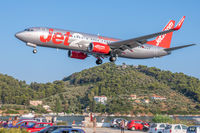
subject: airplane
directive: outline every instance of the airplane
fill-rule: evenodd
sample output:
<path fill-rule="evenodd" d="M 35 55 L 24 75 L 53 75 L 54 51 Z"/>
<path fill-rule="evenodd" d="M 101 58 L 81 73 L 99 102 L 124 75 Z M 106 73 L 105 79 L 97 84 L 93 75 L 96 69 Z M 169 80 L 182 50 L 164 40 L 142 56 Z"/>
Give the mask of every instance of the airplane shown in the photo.
<path fill-rule="evenodd" d="M 34 48 L 33 51 L 34 55 L 37 51 L 36 46 L 55 48 L 60 49 L 64 49 L 68 50 L 68 56 L 71 58 L 80 59 L 84 59 L 91 55 L 95 57 L 97 65 L 102 64 L 104 58 L 109 58 L 110 62 L 115 62 L 118 57 L 128 58 L 135 59 L 145 59 L 149 58 L 160 57 L 171 54 L 172 51 L 183 48 L 195 45 L 195 44 L 184 45 L 175 47 L 170 47 L 173 32 L 178 30 L 181 28 L 185 18 L 184 15 L 175 28 L 175 21 L 171 19 L 161 32 L 155 33 L 126 40 L 122 40 L 114 38 L 97 35 L 90 34 L 79 32 L 75 32 L 70 30 L 54 29 L 56 28 L 37 27 L 29 28 L 15 34 L 17 38 L 26 43 L 26 45 Z M 156 39 L 148 41 L 152 38 Z"/>

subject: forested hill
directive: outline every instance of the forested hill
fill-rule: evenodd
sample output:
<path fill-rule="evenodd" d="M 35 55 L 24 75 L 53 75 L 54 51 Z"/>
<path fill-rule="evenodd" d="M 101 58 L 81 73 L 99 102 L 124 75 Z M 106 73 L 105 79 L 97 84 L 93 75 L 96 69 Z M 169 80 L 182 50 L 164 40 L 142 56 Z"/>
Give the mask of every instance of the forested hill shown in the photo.
<path fill-rule="evenodd" d="M 116 65 L 113 63 L 105 63 L 105 64 L 81 71 L 82 72 L 75 73 L 65 78 L 61 81 L 55 81 L 52 83 L 40 84 L 42 83 L 32 83 L 28 85 L 23 81 L 19 81 L 9 76 L 0 74 L 0 100 L 2 104 L 12 104 L 29 105 L 29 100 L 35 100 L 42 99 L 44 103 L 50 105 L 55 112 L 72 112 L 74 113 L 81 112 L 86 109 L 94 112 L 98 112 L 102 113 L 106 112 L 111 113 L 130 114 L 158 114 L 156 113 L 180 114 L 199 113 L 200 105 L 200 80 L 196 78 L 188 76 L 182 73 L 173 73 L 169 71 L 163 71 L 157 68 L 144 66 Z M 93 99 L 94 96 L 103 96 L 101 95 L 107 96 L 108 100 L 106 105 L 96 103 Z M 153 100 L 150 98 L 154 95 L 163 97 L 167 100 Z M 137 99 L 130 99 L 131 94 L 137 96 Z M 145 103 L 144 100 L 149 100 L 149 103 Z"/>
<path fill-rule="evenodd" d="M 192 111 L 198 111 L 199 107 L 200 97 L 200 83 L 199 79 L 192 77 L 186 75 L 182 73 L 173 73 L 169 71 L 163 71 L 159 69 L 154 67 L 150 67 L 139 65 L 140 66 L 123 65 L 119 66 L 112 63 L 105 63 L 105 64 L 81 71 L 82 72 L 75 73 L 66 78 L 62 79 L 65 81 L 69 81 L 72 85 L 80 86 L 78 85 L 92 85 L 88 93 L 88 99 L 91 103 L 93 100 L 93 96 L 99 96 L 104 95 L 110 98 L 110 99 L 107 105 L 108 109 L 107 112 L 113 113 L 117 110 L 123 113 L 128 113 L 122 109 L 128 110 L 133 110 L 133 112 L 137 112 L 148 113 L 148 112 L 155 113 L 161 113 L 159 112 L 168 113 L 192 113 Z M 146 99 L 150 99 L 150 103 L 148 104 L 143 103 L 137 100 L 133 103 L 133 107 L 127 108 L 127 105 L 131 105 L 130 104 L 129 98 L 130 94 L 137 94 L 138 99 L 142 100 Z M 156 95 L 164 97 L 168 100 L 165 101 L 152 101 L 151 99 L 152 95 Z M 94 105 L 90 105 L 90 108 L 94 108 Z M 98 108 L 105 108 L 103 107 L 96 107 L 98 112 Z"/>
<path fill-rule="evenodd" d="M 103 95 L 112 96 L 127 93 L 127 94 L 134 93 L 135 93 L 136 88 L 137 89 L 143 90 L 141 89 L 153 90 L 157 89 L 162 91 L 166 89 L 167 88 L 174 90 L 181 93 L 187 97 L 188 97 L 196 101 L 200 102 L 200 80 L 194 77 L 188 76 L 183 73 L 173 73 L 169 71 L 164 71 L 154 67 L 149 67 L 140 65 L 138 66 L 134 66 L 126 65 L 118 66 L 114 64 L 110 63 L 108 63 L 100 66 L 99 66 L 84 70 L 82 72 L 76 73 L 73 74 L 68 77 L 63 79 L 63 81 L 70 81 L 70 83 L 74 85 L 91 84 L 97 84 L 97 87 L 95 91 L 95 95 Z"/>

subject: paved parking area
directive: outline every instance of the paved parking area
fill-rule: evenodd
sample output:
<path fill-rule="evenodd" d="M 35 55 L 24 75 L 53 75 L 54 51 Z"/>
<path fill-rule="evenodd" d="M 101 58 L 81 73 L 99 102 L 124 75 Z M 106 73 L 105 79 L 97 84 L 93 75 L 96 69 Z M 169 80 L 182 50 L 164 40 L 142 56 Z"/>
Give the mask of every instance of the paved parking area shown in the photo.
<path fill-rule="evenodd" d="M 96 133 L 121 133 L 121 130 L 120 129 L 110 128 L 96 128 Z M 125 130 L 124 133 L 146 133 L 148 132 L 139 131 L 135 131 Z M 87 133 L 93 133 L 93 128 L 81 128 Z"/>

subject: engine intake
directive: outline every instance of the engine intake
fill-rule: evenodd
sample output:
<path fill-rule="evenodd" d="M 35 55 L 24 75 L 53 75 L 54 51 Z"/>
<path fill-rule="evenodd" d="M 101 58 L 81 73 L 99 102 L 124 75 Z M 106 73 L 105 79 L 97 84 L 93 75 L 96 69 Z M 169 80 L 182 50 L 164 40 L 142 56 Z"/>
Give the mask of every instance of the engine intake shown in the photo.
<path fill-rule="evenodd" d="M 88 51 L 91 52 L 103 54 L 108 54 L 110 51 L 110 46 L 106 44 L 95 42 L 93 42 L 89 44 Z"/>
<path fill-rule="evenodd" d="M 86 58 L 87 56 L 87 54 L 82 52 L 74 51 L 69 50 L 68 53 L 68 57 L 78 59 L 82 59 L 82 60 Z"/>

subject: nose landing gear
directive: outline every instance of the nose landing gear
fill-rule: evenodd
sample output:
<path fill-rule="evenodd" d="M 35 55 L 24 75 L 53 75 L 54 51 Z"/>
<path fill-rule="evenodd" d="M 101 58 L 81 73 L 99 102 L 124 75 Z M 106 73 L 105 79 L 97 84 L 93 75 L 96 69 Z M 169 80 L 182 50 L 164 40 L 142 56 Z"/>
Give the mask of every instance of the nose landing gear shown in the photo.
<path fill-rule="evenodd" d="M 33 49 L 33 53 L 36 54 L 37 53 L 37 49 Z"/>

